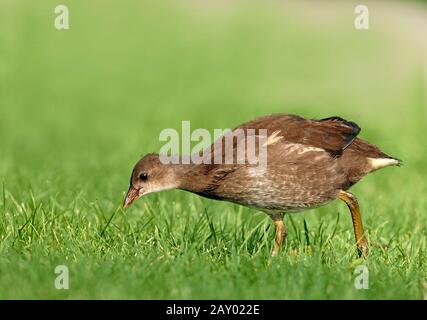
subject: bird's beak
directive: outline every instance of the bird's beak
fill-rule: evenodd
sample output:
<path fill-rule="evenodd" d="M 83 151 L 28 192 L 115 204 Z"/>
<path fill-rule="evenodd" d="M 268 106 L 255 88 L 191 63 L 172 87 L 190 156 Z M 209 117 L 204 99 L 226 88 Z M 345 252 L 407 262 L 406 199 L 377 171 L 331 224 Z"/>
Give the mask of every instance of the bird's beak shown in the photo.
<path fill-rule="evenodd" d="M 140 195 L 139 190 L 135 188 L 132 185 L 130 186 L 123 204 L 123 208 L 125 209 L 129 207 L 134 201 L 138 199 Z"/>

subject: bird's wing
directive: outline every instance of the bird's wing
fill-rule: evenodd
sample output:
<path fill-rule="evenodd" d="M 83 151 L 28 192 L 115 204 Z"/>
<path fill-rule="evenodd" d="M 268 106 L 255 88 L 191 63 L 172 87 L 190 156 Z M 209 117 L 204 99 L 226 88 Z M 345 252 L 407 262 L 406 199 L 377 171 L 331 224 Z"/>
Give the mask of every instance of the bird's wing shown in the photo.
<path fill-rule="evenodd" d="M 275 134 L 275 140 L 279 139 L 283 143 L 296 143 L 323 149 L 334 157 L 339 157 L 342 153 L 355 139 L 360 131 L 360 127 L 353 122 L 345 120 L 339 117 L 332 117 L 318 120 L 312 119 L 307 119 L 294 115 L 272 115 L 261 117 L 246 123 L 234 129 L 255 129 L 255 134 L 259 135 L 261 129 L 267 129 L 268 138 Z"/>

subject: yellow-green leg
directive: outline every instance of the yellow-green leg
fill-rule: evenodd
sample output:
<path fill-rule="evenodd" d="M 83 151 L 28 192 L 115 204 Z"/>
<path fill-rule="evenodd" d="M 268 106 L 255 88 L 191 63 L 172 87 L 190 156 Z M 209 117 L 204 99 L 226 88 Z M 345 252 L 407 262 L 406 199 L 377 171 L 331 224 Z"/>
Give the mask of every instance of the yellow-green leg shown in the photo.
<path fill-rule="evenodd" d="M 360 210 L 357 199 L 352 193 L 341 190 L 339 194 L 339 198 L 344 201 L 347 205 L 350 211 L 352 218 L 354 230 L 359 257 L 368 258 L 368 244 L 364 233 Z"/>
<path fill-rule="evenodd" d="M 271 255 L 272 257 L 276 256 L 279 252 L 281 248 L 283 241 L 286 237 L 286 230 L 285 225 L 283 221 L 283 215 L 281 214 L 274 214 L 272 217 L 275 227 L 275 241 Z"/>

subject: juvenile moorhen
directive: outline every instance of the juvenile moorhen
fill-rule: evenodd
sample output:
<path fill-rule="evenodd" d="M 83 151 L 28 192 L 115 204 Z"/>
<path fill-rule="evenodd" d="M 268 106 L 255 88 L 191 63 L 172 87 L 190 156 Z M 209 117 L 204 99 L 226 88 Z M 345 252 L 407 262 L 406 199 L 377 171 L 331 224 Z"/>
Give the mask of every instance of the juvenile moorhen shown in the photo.
<path fill-rule="evenodd" d="M 212 199 L 229 201 L 261 210 L 271 216 L 276 228 L 275 241 L 271 255 L 276 256 L 286 235 L 283 213 L 304 210 L 320 206 L 338 198 L 346 203 L 351 213 L 358 252 L 359 256 L 368 256 L 368 245 L 364 232 L 357 198 L 347 190 L 369 173 L 387 166 L 401 165 L 400 160 L 387 155 L 373 145 L 357 137 L 360 131 L 359 125 L 336 116 L 319 120 L 307 119 L 294 115 L 278 114 L 261 117 L 243 124 L 233 130 L 232 134 L 239 129 L 244 130 L 245 138 L 254 137 L 264 137 L 268 164 L 264 167 L 257 164 L 223 161 L 184 164 L 183 162 L 166 164 L 158 154 L 148 154 L 138 161 L 133 170 L 129 189 L 124 202 L 125 209 L 138 198 L 146 194 L 171 189 L 181 189 Z M 226 160 L 225 153 L 225 135 L 208 148 L 207 157 L 213 157 L 214 151 L 220 148 L 222 160 Z M 239 143 L 233 138 L 233 157 L 236 156 Z M 261 154 L 258 146 L 257 154 Z"/>

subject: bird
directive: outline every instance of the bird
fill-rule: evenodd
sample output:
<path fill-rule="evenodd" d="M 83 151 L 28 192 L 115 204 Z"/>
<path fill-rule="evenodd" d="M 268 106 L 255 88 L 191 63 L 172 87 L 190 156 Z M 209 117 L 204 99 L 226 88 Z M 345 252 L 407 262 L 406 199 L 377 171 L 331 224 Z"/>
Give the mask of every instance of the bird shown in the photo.
<path fill-rule="evenodd" d="M 132 171 L 129 188 L 123 203 L 125 210 L 137 199 L 150 193 L 173 189 L 184 190 L 209 199 L 232 202 L 264 212 L 271 218 L 275 228 L 275 236 L 270 256 L 277 256 L 287 235 L 284 219 L 286 214 L 307 210 L 322 206 L 336 199 L 342 200 L 347 206 L 351 214 L 358 257 L 367 258 L 369 253 L 367 238 L 364 231 L 358 199 L 348 190 L 369 173 L 390 166 L 400 166 L 402 161 L 386 154 L 376 146 L 358 137 L 361 130 L 357 124 L 337 116 L 320 119 L 308 119 L 294 114 L 274 114 L 260 117 L 242 124 L 220 137 L 209 147 L 204 150 L 203 162 L 180 161 L 164 162 L 161 154 L 153 153 L 146 154 L 137 162 Z M 255 151 L 258 161 L 250 163 L 239 158 L 239 142 L 250 138 L 260 140 Z M 262 150 L 266 150 L 265 164 L 261 165 Z M 247 156 L 249 148 L 243 148 L 243 157 Z M 230 134 L 232 139 L 228 150 L 226 146 Z M 214 159 L 215 154 L 220 161 L 205 161 Z M 237 133 L 243 133 L 243 138 L 238 139 Z M 177 158 L 183 161 L 184 155 Z"/>

